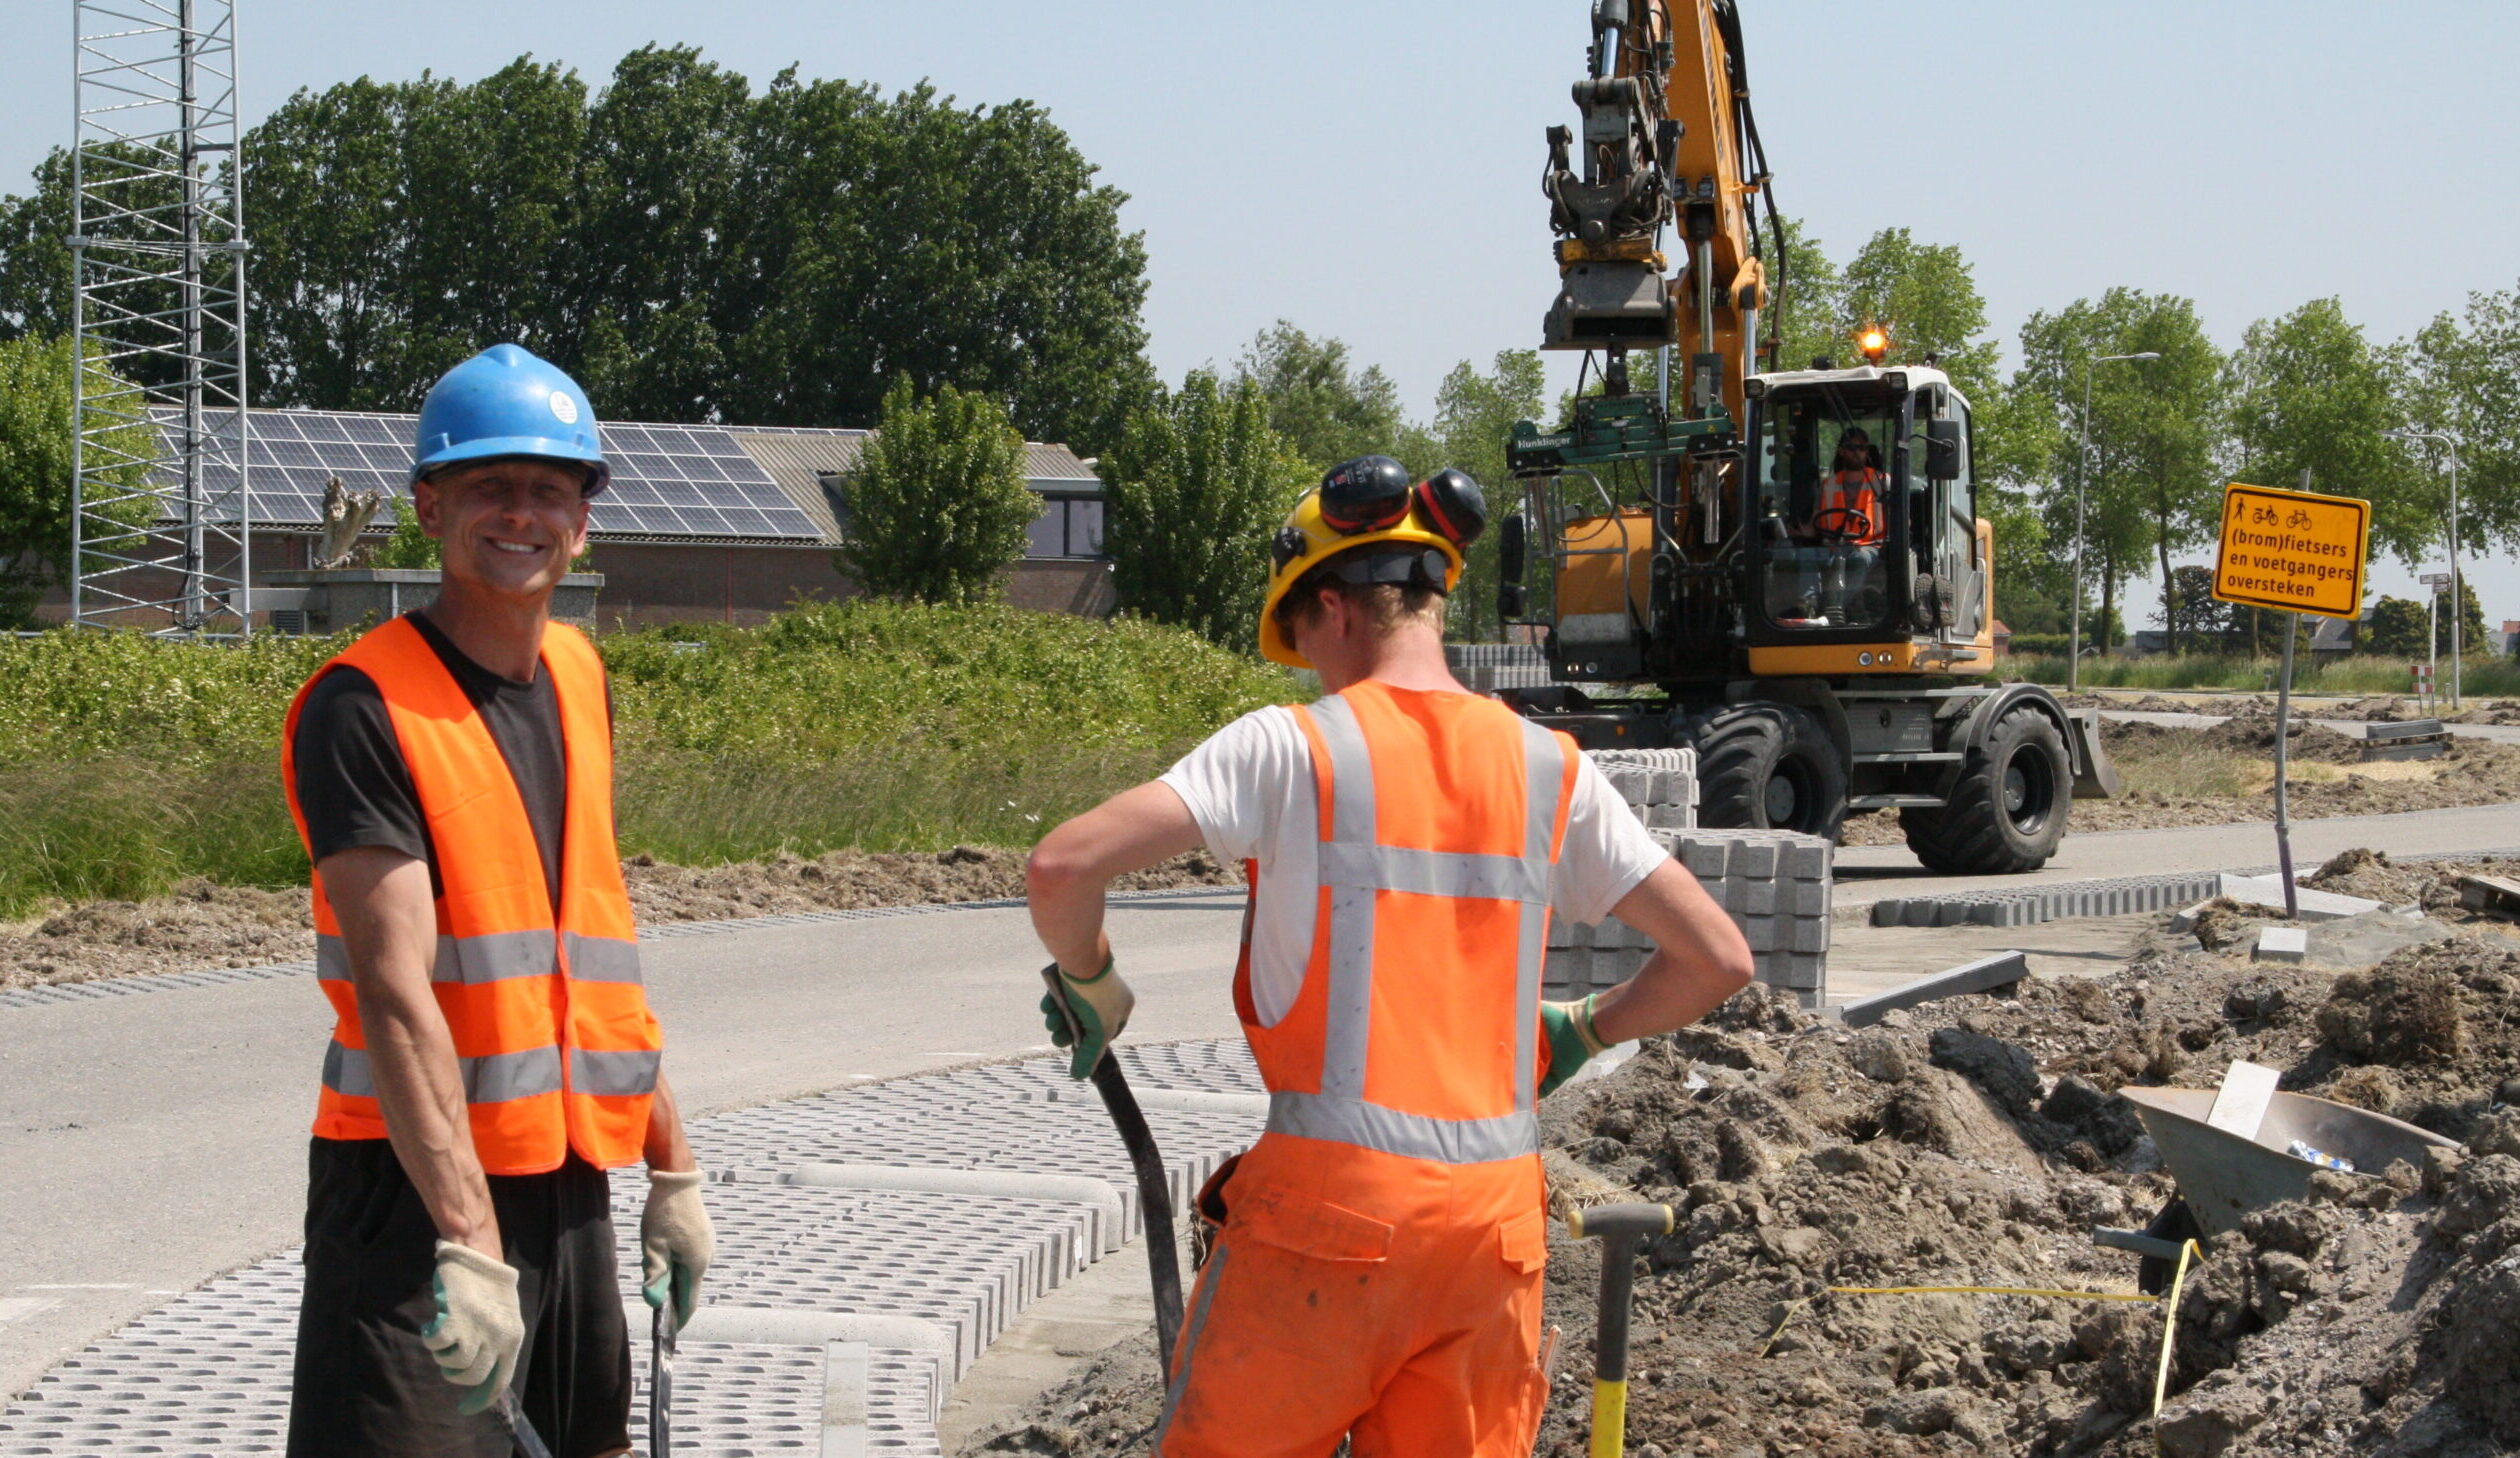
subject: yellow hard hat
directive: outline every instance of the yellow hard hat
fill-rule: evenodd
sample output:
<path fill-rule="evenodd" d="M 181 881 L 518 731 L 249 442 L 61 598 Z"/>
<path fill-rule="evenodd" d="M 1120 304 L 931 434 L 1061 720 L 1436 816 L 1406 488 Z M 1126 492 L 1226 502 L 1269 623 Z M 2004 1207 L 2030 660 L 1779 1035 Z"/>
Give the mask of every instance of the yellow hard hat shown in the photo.
<path fill-rule="evenodd" d="M 1326 473 L 1321 484 L 1300 500 L 1271 540 L 1271 573 L 1259 623 L 1259 642 L 1265 659 L 1299 669 L 1312 667 L 1281 630 L 1276 609 L 1304 574 L 1328 560 L 1373 548 L 1420 547 L 1439 554 L 1444 565 L 1441 590 L 1448 594 L 1457 586 L 1463 567 L 1462 549 L 1480 533 L 1486 517 L 1479 486 L 1465 473 L 1449 468 L 1413 486 L 1406 470 L 1394 459 L 1376 454 L 1343 462 Z M 1428 581 L 1432 573 L 1414 564 L 1425 560 L 1410 553 L 1384 551 L 1360 556 L 1358 581 Z M 1389 576 L 1375 575 L 1365 562 L 1395 559 Z"/>

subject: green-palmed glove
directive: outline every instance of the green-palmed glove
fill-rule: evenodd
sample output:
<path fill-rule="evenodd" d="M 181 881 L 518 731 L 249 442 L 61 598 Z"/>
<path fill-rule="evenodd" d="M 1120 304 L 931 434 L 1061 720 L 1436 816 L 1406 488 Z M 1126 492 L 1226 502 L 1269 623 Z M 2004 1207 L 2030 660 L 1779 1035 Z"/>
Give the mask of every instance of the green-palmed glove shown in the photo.
<path fill-rule="evenodd" d="M 1551 1049 L 1550 1070 L 1539 1086 L 1539 1093 L 1544 1097 L 1571 1079 L 1591 1058 L 1607 1049 L 1592 1026 L 1596 993 L 1578 1001 L 1541 1003 L 1541 1024 Z"/>
<path fill-rule="evenodd" d="M 524 1332 L 517 1291 L 518 1271 L 472 1248 L 441 1239 L 435 1245 L 436 1265 L 432 1283 L 437 1315 L 421 1334 L 447 1381 L 465 1389 L 457 1408 L 465 1415 L 482 1413 L 496 1401 L 514 1374 Z"/>
<path fill-rule="evenodd" d="M 698 1286 L 713 1256 L 713 1226 L 700 1198 L 705 1176 L 701 1171 L 651 1171 L 649 1192 L 641 1218 L 642 1294 L 650 1308 L 661 1308 L 671 1294 L 676 1332 L 688 1324 L 696 1307 Z"/>
<path fill-rule="evenodd" d="M 1046 992 L 1039 1003 L 1054 1046 L 1071 1049 L 1071 1078 L 1085 1080 L 1124 1027 L 1134 1006 L 1134 996 L 1108 959 L 1099 972 L 1089 979 L 1072 978 L 1055 964 L 1044 970 L 1045 980 L 1055 979 L 1056 992 Z M 1064 1001 L 1067 1015 L 1063 1015 L 1060 1002 Z M 1075 1019 L 1072 1031 L 1068 1015 Z"/>

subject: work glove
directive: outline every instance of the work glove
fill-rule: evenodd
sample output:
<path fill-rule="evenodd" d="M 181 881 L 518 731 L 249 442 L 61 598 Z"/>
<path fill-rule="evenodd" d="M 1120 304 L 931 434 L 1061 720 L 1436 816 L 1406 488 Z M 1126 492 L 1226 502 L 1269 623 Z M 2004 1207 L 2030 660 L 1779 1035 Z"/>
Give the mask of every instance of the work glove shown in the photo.
<path fill-rule="evenodd" d="M 1608 1045 L 1601 1041 L 1593 1027 L 1593 1011 L 1597 993 L 1578 1001 L 1540 1003 L 1541 1025 L 1551 1049 L 1550 1069 L 1539 1085 L 1539 1094 L 1544 1097 L 1567 1082 L 1594 1056 L 1604 1051 Z"/>
<path fill-rule="evenodd" d="M 1074 979 L 1054 964 L 1044 970 L 1045 980 L 1054 980 L 1055 991 L 1045 993 L 1039 1004 L 1055 1047 L 1072 1048 L 1070 1077 L 1085 1080 L 1124 1027 L 1135 1004 L 1133 995 L 1109 959 L 1091 979 Z M 1062 1011 L 1062 1002 L 1074 1021 L 1074 1029 Z"/>
<path fill-rule="evenodd" d="M 496 1402 L 514 1374 L 525 1330 L 517 1293 L 517 1270 L 469 1247 L 441 1239 L 435 1245 L 436 1262 L 432 1285 L 437 1316 L 421 1334 L 446 1380 L 466 1390 L 457 1405 L 466 1416 L 483 1412 Z"/>
<path fill-rule="evenodd" d="M 650 1188 L 641 1220 L 643 1297 L 651 1308 L 662 1308 L 671 1294 L 675 1332 L 688 1324 L 697 1306 L 697 1289 L 714 1253 L 713 1226 L 701 1200 L 702 1171 L 649 1171 Z"/>

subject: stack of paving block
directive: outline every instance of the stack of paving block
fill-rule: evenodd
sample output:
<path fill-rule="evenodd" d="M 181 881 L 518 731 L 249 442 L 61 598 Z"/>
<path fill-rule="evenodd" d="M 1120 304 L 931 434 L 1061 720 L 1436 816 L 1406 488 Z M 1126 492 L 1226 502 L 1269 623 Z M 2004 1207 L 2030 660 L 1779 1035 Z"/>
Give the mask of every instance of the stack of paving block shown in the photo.
<path fill-rule="evenodd" d="M 1759 981 L 1793 992 L 1805 1007 L 1818 1007 L 1825 991 L 1825 960 L 1830 938 L 1832 843 L 1822 838 L 1788 831 L 1687 829 L 1653 831 L 1654 838 L 1680 860 L 1740 926 L 1753 954 Z M 1612 918 L 1590 925 L 1552 918 L 1544 983 L 1546 996 L 1562 999 L 1612 987 L 1635 974 L 1652 948 L 1648 938 Z"/>
<path fill-rule="evenodd" d="M 1458 679 L 1475 692 L 1490 693 L 1507 689 L 1544 687 L 1552 682 L 1547 660 L 1538 646 L 1526 644 L 1447 644 L 1445 649 L 1448 664 Z"/>
<path fill-rule="evenodd" d="M 1598 750 L 1585 752 L 1648 828 L 1658 830 L 1694 829 L 1697 824 L 1696 752 L 1690 747 L 1662 749 Z"/>

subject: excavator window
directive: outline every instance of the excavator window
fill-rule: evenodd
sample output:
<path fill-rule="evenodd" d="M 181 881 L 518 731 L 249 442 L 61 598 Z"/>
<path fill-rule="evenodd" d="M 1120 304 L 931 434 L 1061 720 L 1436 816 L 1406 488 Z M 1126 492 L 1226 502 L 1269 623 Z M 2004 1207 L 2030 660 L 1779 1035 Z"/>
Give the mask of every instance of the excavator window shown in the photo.
<path fill-rule="evenodd" d="M 1814 631 L 1880 626 L 1888 616 L 1888 552 L 1899 524 L 1892 518 L 1902 505 L 1887 464 L 1887 447 L 1899 439 L 1900 401 L 1888 393 L 1831 388 L 1766 403 L 1754 445 L 1759 528 L 1764 546 L 1764 606 L 1778 627 Z"/>

